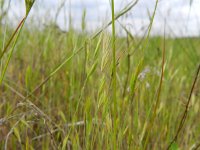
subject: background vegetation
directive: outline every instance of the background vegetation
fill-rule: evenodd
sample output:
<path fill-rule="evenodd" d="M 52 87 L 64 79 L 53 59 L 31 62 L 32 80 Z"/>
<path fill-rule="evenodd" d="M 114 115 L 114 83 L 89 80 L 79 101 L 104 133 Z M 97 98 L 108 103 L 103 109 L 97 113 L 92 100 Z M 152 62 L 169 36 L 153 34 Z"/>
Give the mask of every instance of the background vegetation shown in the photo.
<path fill-rule="evenodd" d="M 154 16 L 151 16 L 151 21 L 147 33 L 144 37 L 134 37 L 124 26 L 123 28 L 127 34 L 124 38 L 115 35 L 115 24 L 116 18 L 121 16 L 134 6 L 128 7 L 116 16 L 114 16 L 114 3 L 112 3 L 113 15 L 110 25 L 112 24 L 112 35 L 103 28 L 95 35 L 85 32 L 85 13 L 83 13 L 82 26 L 82 32 L 78 32 L 71 27 L 69 31 L 65 32 L 61 30 L 53 23 L 43 29 L 35 28 L 28 24 L 24 26 L 20 24 L 19 30 L 15 33 L 13 39 L 11 37 L 15 30 L 8 26 L 7 28 L 3 23 L 0 27 L 0 43 L 2 51 L 1 64 L 1 76 L 2 82 L 0 86 L 0 149 L 168 149 L 197 149 L 200 145 L 200 120 L 199 116 L 200 110 L 200 81 L 197 72 L 200 61 L 200 38 L 171 38 L 165 37 L 163 28 L 163 36 L 149 37 Z M 180 123 L 186 110 L 187 115 L 183 127 Z M 24 19 L 28 16 L 29 8 L 28 8 Z M 3 53 L 8 42 L 8 48 L 4 54 Z M 2 19 L 4 14 L 0 14 Z M 13 41 L 9 43 L 9 38 Z M 193 82 L 195 85 L 192 90 Z M 156 14 L 156 5 L 154 11 Z M 32 5 L 26 6 L 31 8 Z M 173 138 L 177 136 L 173 142 Z"/>

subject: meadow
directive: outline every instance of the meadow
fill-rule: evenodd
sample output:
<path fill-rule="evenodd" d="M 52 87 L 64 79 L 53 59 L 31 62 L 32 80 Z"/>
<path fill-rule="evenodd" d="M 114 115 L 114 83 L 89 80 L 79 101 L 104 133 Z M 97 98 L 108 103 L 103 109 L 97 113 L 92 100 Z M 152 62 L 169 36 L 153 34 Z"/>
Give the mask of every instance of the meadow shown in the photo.
<path fill-rule="evenodd" d="M 10 27 L 0 26 L 1 63 L 0 69 L 1 73 L 0 98 L 0 149 L 27 149 L 109 149 L 136 149 L 141 150 L 145 149 L 154 150 L 168 149 L 175 150 L 197 150 L 200 146 L 200 120 L 199 116 L 200 112 L 200 80 L 199 76 L 200 58 L 200 37 L 172 38 L 165 36 L 163 28 L 163 36 L 150 36 L 151 28 L 153 21 L 153 15 L 146 35 L 142 37 L 136 37 L 129 32 L 124 26 L 123 29 L 127 35 L 122 37 L 116 35 L 115 30 L 116 17 L 114 14 L 114 5 L 112 2 L 112 20 L 110 23 L 112 29 L 111 33 L 103 28 L 93 35 L 85 31 L 83 15 L 82 31 L 78 32 L 72 26 L 67 32 L 63 32 L 53 24 L 41 29 L 36 28 L 22 23 L 12 39 L 15 28 Z M 26 18 L 32 5 L 27 5 Z M 8 49 L 4 52 L 6 43 L 8 43 Z M 118 16 L 124 15 L 123 12 Z M 129 10 L 125 9 L 124 13 Z"/>

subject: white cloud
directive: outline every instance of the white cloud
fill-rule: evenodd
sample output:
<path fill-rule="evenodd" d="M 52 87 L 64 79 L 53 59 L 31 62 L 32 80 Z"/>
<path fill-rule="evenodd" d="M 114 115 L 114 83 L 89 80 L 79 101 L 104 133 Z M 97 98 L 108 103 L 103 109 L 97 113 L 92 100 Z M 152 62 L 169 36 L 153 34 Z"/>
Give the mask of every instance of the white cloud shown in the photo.
<path fill-rule="evenodd" d="M 164 20 L 165 18 L 167 22 L 167 28 L 168 34 L 175 36 L 198 36 L 200 28 L 199 26 L 200 22 L 199 20 L 200 16 L 200 10 L 199 12 L 200 4 L 200 0 L 194 0 L 192 6 L 189 5 L 189 0 L 159 0 L 159 3 L 153 26 L 152 30 L 152 34 L 163 34 Z M 87 10 L 87 14 L 86 18 L 87 24 L 88 29 L 95 29 L 96 27 L 100 27 L 104 23 L 109 20 L 111 16 L 110 9 L 110 0 L 71 0 L 71 12 L 74 24 L 75 27 L 80 29 L 82 13 L 85 8 Z M 136 7 L 132 9 L 132 10 L 126 18 L 120 19 L 121 22 L 125 25 L 131 25 L 130 30 L 134 33 L 138 33 L 143 34 L 143 30 L 140 29 L 143 27 L 148 27 L 149 21 L 148 11 L 152 15 L 154 8 L 156 0 L 139 0 L 139 1 Z M 41 20 L 45 22 L 51 18 L 55 17 L 55 13 L 59 5 L 62 0 L 36 0 L 36 4 L 35 4 L 30 16 L 36 19 L 33 20 Z M 9 14 L 10 18 L 18 19 L 23 16 L 25 12 L 24 3 L 16 0 L 13 0 Z M 67 25 L 63 22 L 69 18 L 64 19 L 65 15 L 63 9 L 60 14 L 57 22 L 62 29 L 67 29 Z M 132 0 L 115 0 L 116 12 L 120 10 L 127 4 Z M 65 14 L 69 12 L 69 0 L 66 0 L 66 10 Z M 12 17 L 16 15 L 18 17 Z"/>

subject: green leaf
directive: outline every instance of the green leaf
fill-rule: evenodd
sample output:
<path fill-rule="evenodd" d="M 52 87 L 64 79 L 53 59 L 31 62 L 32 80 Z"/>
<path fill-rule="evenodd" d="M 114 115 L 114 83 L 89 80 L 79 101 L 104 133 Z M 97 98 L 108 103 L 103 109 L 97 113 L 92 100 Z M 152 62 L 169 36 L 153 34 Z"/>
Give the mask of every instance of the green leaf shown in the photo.
<path fill-rule="evenodd" d="M 26 137 L 26 150 L 30 150 L 29 144 L 30 145 L 29 143 L 29 139 L 30 138 Z"/>
<path fill-rule="evenodd" d="M 14 130 L 13 128 L 14 134 L 19 142 L 20 144 L 21 142 L 21 140 L 19 131 L 15 126 Z"/>
<path fill-rule="evenodd" d="M 25 84 L 27 89 L 30 90 L 31 90 L 31 85 L 30 87 L 31 83 L 30 85 L 31 78 L 32 70 L 30 66 L 28 66 L 26 70 L 25 77 Z"/>
<path fill-rule="evenodd" d="M 99 50 L 100 49 L 100 45 L 102 40 L 102 33 L 97 44 L 96 48 L 95 49 L 94 58 L 96 58 Z"/>
<path fill-rule="evenodd" d="M 95 61 L 95 62 L 89 71 L 88 76 L 87 74 L 87 79 L 92 75 L 96 68 L 98 63 L 98 61 Z"/>
<path fill-rule="evenodd" d="M 86 25 L 86 9 L 83 10 L 82 19 L 82 31 L 85 31 Z"/>
<path fill-rule="evenodd" d="M 67 146 L 68 138 L 70 137 L 66 136 L 64 139 L 62 146 L 62 150 L 65 150 Z"/>
<path fill-rule="evenodd" d="M 177 143 L 173 143 L 170 149 L 171 150 L 179 150 L 178 144 Z"/>
<path fill-rule="evenodd" d="M 28 15 L 35 1 L 36 0 L 25 0 L 26 10 L 26 17 Z"/>
<path fill-rule="evenodd" d="M 64 122 L 67 122 L 65 115 L 62 111 L 59 111 L 59 114 Z"/>

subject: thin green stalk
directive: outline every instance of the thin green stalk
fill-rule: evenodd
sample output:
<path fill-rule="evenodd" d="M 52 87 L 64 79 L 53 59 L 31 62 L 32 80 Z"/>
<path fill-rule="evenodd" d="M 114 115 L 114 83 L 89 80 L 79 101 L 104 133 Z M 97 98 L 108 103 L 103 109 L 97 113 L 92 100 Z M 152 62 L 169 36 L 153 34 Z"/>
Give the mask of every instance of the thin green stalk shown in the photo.
<path fill-rule="evenodd" d="M 74 53 L 70 55 L 72 56 L 67 57 L 69 58 L 64 59 L 64 61 L 55 68 L 42 82 L 35 88 L 34 89 L 34 90 L 29 93 L 23 100 L 24 101 L 25 101 L 31 96 L 39 89 L 49 81 L 62 67 L 68 62 L 77 54 L 84 48 L 82 47 L 77 50 L 78 51 L 72 52 Z"/>
<path fill-rule="evenodd" d="M 112 100 L 114 104 L 113 116 L 114 118 L 113 117 L 114 121 L 113 119 L 114 135 L 113 134 L 114 149 L 118 148 L 117 147 L 116 145 L 117 143 L 117 133 L 116 135 L 117 131 L 116 132 L 117 128 L 117 107 L 116 90 L 116 47 L 115 43 L 116 39 L 115 26 L 115 9 L 114 0 L 112 0 L 112 5 L 111 3 L 112 7 L 112 55 L 113 59 L 112 70 Z"/>
<path fill-rule="evenodd" d="M 127 57 L 127 73 L 124 86 L 122 97 L 125 98 L 126 93 L 127 89 L 128 82 L 129 80 L 130 68 L 131 64 L 130 55 L 130 49 L 129 36 L 127 32 L 127 39 L 126 37 L 127 47 L 128 52 Z"/>
<path fill-rule="evenodd" d="M 115 32 L 115 26 L 114 11 L 114 0 L 112 0 L 112 52 L 113 62 L 112 66 L 113 64 L 112 69 L 112 77 L 113 87 L 112 85 L 113 89 L 113 99 L 115 105 L 116 103 L 115 103 L 116 101 L 116 50 L 115 39 L 116 41 L 115 35 L 116 37 Z M 116 105 L 115 106 L 114 108 L 116 108 Z"/>
<path fill-rule="evenodd" d="M 7 50 L 13 39 L 22 25 L 25 19 L 24 17 L 19 24 L 14 32 L 10 38 L 4 49 L 3 49 L 1 54 L 0 55 L 0 60 L 1 60 Z"/>
<path fill-rule="evenodd" d="M 8 67 L 8 65 L 12 56 L 12 55 L 14 51 L 14 49 L 18 40 L 19 37 L 22 29 L 25 22 L 26 17 L 24 18 L 23 18 L 19 25 L 20 28 L 18 33 L 16 32 L 14 33 L 16 34 L 13 34 L 12 38 L 11 39 L 9 42 L 10 43 L 11 42 L 13 37 L 15 36 L 13 35 L 18 34 L 16 36 L 16 38 L 13 44 L 9 55 L 5 66 L 3 70 L 2 74 L 0 78 L 0 85 L 1 85 L 5 75 L 6 71 Z M 2 55 L 1 55 L 2 57 L 4 53 L 5 55 L 5 51 L 3 51 Z M 17 31 L 19 29 L 15 30 Z M 8 44 L 7 46 L 9 46 Z M 3 49 L 5 50 L 7 49 Z"/>

